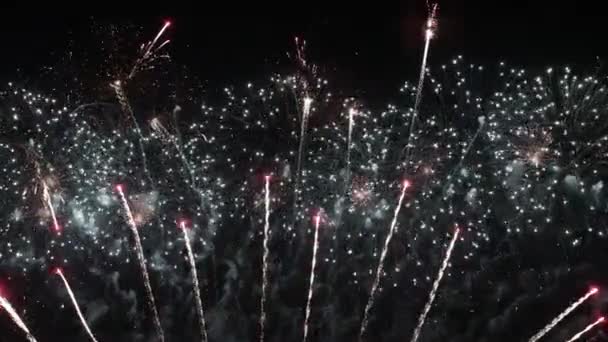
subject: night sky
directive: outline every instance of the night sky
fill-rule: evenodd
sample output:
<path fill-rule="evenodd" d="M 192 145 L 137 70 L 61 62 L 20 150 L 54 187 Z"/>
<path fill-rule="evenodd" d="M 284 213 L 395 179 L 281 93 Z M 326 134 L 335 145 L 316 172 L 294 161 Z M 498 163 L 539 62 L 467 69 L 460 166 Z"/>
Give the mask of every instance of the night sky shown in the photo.
<path fill-rule="evenodd" d="M 0 162 L 0 280 L 0 296 L 7 292 L 39 341 L 83 341 L 87 339 L 64 292 L 50 272 L 56 261 L 48 262 L 47 256 L 78 260 L 68 271 L 99 341 L 157 341 L 133 255 L 130 262 L 106 261 L 98 245 L 129 249 L 131 242 L 115 192 L 95 214 L 97 225 L 123 229 L 103 236 L 100 242 L 66 224 L 67 235 L 58 237 L 43 229 L 31 233 L 23 227 L 49 224 L 44 205 L 20 193 L 32 179 L 55 180 L 59 185 L 50 189 L 67 198 L 78 191 L 82 203 L 56 201 L 61 221 L 99 201 L 98 189 L 122 182 L 132 196 L 128 200 L 142 216 L 142 231 L 186 217 L 198 232 L 194 244 L 209 322 L 209 341 L 254 341 L 258 338 L 263 174 L 273 173 L 272 231 L 282 231 L 271 242 L 272 274 L 267 342 L 300 340 L 312 233 L 310 222 L 293 218 L 297 239 L 283 232 L 296 209 L 309 217 L 313 207 L 328 197 L 326 220 L 353 228 L 337 232 L 335 243 L 322 236 L 321 255 L 342 260 L 350 259 L 352 245 L 356 245 L 352 264 L 337 266 L 321 261 L 313 315 L 313 332 L 309 341 L 355 341 L 371 281 L 364 275 L 375 266 L 399 190 L 399 176 L 410 174 L 414 185 L 399 219 L 401 223 L 389 251 L 386 284 L 375 305 L 368 341 L 404 341 L 410 338 L 450 236 L 456 209 L 462 221 L 485 223 L 483 232 L 465 222 L 464 239 L 475 246 L 473 261 L 463 257 L 465 249 L 457 245 L 456 257 L 419 341 L 524 341 L 593 285 L 608 289 L 608 240 L 595 237 L 608 232 L 607 149 L 598 145 L 580 149 L 572 143 L 605 142 L 608 135 L 608 98 L 591 86 L 592 107 L 551 94 L 564 91 L 556 81 L 530 90 L 523 78 L 496 77 L 500 61 L 534 74 L 553 66 L 571 66 L 576 74 L 597 76 L 600 85 L 606 85 L 608 18 L 594 2 L 444 0 L 439 3 L 438 28 L 430 49 L 429 68 L 434 71 L 463 55 L 464 62 L 487 66 L 491 76 L 471 89 L 486 101 L 482 111 L 458 94 L 434 98 L 427 78 L 420 113 L 420 151 L 416 167 L 398 166 L 409 118 L 407 110 L 387 108 L 388 102 L 412 108 L 420 65 L 427 9 L 424 0 L 353 2 L 343 6 L 297 2 L 276 6 L 211 8 L 177 5 L 163 8 L 109 5 L 99 14 L 72 15 L 65 9 L 2 4 L 0 26 Z M 168 341 L 199 341 L 185 252 L 178 231 L 144 234 L 144 253 L 157 263 L 150 276 Z M 293 96 L 244 92 L 245 83 L 252 81 L 267 86 L 270 75 L 294 73 L 294 36 L 307 41 L 307 59 L 315 64 L 336 95 L 324 102 L 325 90 L 310 92 L 315 99 L 304 160 L 310 170 L 302 198 L 290 197 L 301 179 L 293 180 L 301 123 L 293 117 L 309 95 L 305 75 L 296 77 Z M 106 28 L 118 27 L 119 36 L 133 27 L 140 37 L 122 44 L 134 50 L 116 58 L 130 64 L 139 44 L 157 32 L 166 19 L 173 23 L 167 33 L 169 62 L 128 84 L 129 110 L 117 98 L 104 74 Z M 42 123 L 16 94 L 5 87 L 9 81 L 40 94 L 50 94 L 74 107 L 82 101 L 96 103 L 80 113 L 85 119 Z M 349 107 L 395 115 L 389 129 L 379 134 L 369 116 L 355 124 L 353 162 L 362 165 L 359 171 L 344 171 L 344 151 L 331 149 L 347 141 L 341 99 L 354 97 Z M 540 342 L 561 341 L 608 310 L 608 296 L 604 293 Z M 0 342 L 21 341 L 24 335 L 0 308 Z M 12 248 L 29 250 L 48 263 L 23 265 L 6 257 Z M 190 188 L 203 183 L 210 186 L 208 196 L 222 203 L 202 204 Z M 536 208 L 539 202 L 551 208 L 526 222 L 519 206 Z M 518 176 L 534 185 L 524 200 L 514 195 Z M 520 228 L 533 221 L 543 233 L 512 234 L 510 222 Z M 608 329 L 604 327 L 587 335 L 590 342 L 608 341 Z M 492 117 L 496 107 L 515 114 L 532 113 L 529 118 Z M 447 114 L 446 131 L 434 131 L 435 113 Z M 224 213 L 217 234 L 206 223 L 219 212 Z M 431 216 L 437 230 L 414 232 L 401 227 L 424 227 Z M 569 107 L 581 120 L 557 124 Z M 370 198 L 355 204 L 355 187 L 370 191 Z M 347 185 L 313 179 L 333 173 Z M 477 198 L 493 210 L 488 216 L 471 203 Z M 449 200 L 432 197 L 436 189 L 457 194 Z M 371 160 L 382 153 L 384 165 L 372 172 Z M 572 179 L 584 181 L 587 192 L 575 193 Z M 107 170 L 103 177 L 89 176 L 87 167 Z M 13 157 L 7 145 L 28 152 L 26 157 Z M 226 188 L 211 183 L 207 178 L 226 177 Z M 437 168 L 437 178 L 428 177 L 424 162 Z M 447 72 L 445 90 L 453 87 L 457 78 Z M 545 189 L 552 181 L 559 185 L 552 198 Z M 24 111 L 20 122 L 8 114 L 16 108 Z M 501 102 L 489 95 L 504 85 Z M 589 119 L 586 115 L 597 108 L 604 117 Z M 517 102 L 521 93 L 541 100 Z M 77 77 L 83 89 L 66 89 Z M 91 248 L 84 251 L 72 247 L 72 240 Z M 466 106 L 466 118 L 450 101 Z M 6 208 L 23 206 L 24 218 L 15 219 L 21 211 Z M 184 160 L 202 163 L 192 171 Z M 544 215 L 554 215 L 555 221 L 545 225 Z M 488 234 L 492 239 L 487 244 L 475 245 Z M 70 240 L 71 250 L 54 244 Z M 234 87 L 237 95 L 225 94 L 224 87 Z M 494 140 L 499 131 L 511 141 Z M 471 140 L 471 150 L 456 148 Z M 438 150 L 425 149 L 439 139 Z M 148 199 L 158 206 L 146 212 Z M 346 214 L 343 202 L 356 208 Z M 250 102 L 240 108 L 239 95 Z M 360 228 L 359 241 L 349 235 Z M 33 165 L 41 165 L 42 172 L 32 173 Z M 590 134 L 579 127 L 598 128 Z M 206 106 L 207 100 L 225 112 Z M 153 128 L 156 117 L 164 126 Z M 266 151 L 259 159 L 252 151 Z M 44 143 L 32 146 L 39 137 Z"/>

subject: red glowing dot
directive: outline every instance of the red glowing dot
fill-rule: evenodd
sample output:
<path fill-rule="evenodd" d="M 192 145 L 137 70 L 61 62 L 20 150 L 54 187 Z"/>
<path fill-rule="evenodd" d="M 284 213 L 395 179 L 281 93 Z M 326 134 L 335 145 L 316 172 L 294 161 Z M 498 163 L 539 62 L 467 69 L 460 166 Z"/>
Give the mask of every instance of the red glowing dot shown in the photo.
<path fill-rule="evenodd" d="M 54 274 L 58 275 L 62 274 L 62 272 L 61 268 L 58 267 L 52 270 L 53 275 Z"/>
<path fill-rule="evenodd" d="M 115 185 L 115 187 L 116 191 L 121 192 L 123 192 L 123 186 L 122 184 L 119 184 Z"/>
<path fill-rule="evenodd" d="M 595 294 L 599 292 L 599 288 L 595 286 L 593 286 L 592 288 L 591 286 L 589 293 L 591 294 Z"/>
<path fill-rule="evenodd" d="M 173 23 L 169 20 L 166 20 L 165 22 L 165 26 L 168 27 Z"/>
<path fill-rule="evenodd" d="M 402 184 L 403 184 L 404 189 L 406 189 L 410 187 L 411 185 L 410 181 L 408 180 L 404 180 Z"/>
<path fill-rule="evenodd" d="M 184 220 L 180 220 L 179 219 L 178 224 L 181 229 L 186 229 L 187 227 L 187 221 L 183 219 Z"/>
<path fill-rule="evenodd" d="M 603 322 L 605 319 L 604 315 L 603 317 L 602 315 L 598 320 L 598 322 Z"/>

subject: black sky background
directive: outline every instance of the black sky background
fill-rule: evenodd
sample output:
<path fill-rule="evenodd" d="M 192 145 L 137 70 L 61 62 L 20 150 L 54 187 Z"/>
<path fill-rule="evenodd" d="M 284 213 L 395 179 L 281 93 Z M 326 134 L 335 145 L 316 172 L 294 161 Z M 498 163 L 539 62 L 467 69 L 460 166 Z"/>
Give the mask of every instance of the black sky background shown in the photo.
<path fill-rule="evenodd" d="M 131 23 L 141 27 L 152 37 L 166 18 L 174 23 L 169 35 L 173 42 L 170 47 L 174 62 L 186 66 L 200 79 L 217 86 L 265 77 L 268 71 L 291 65 L 286 53 L 294 51 L 293 37 L 298 36 L 307 40 L 310 59 L 320 66 L 324 76 L 343 89 L 365 93 L 369 97 L 385 100 L 394 96 L 402 82 L 417 76 L 423 44 L 423 24 L 427 13 L 425 0 L 371 3 L 321 4 L 301 2 L 277 6 L 268 4 L 257 7 L 236 4 L 214 8 L 215 4 L 179 5 L 157 10 L 157 14 L 147 14 L 153 7 L 121 4 L 100 15 L 77 15 L 67 6 L 59 13 L 60 5 L 47 12 L 24 5 L 6 6 L 0 28 L 3 35 L 0 57 L 0 75 L 2 79 L 15 77 L 17 68 L 21 70 L 20 75 L 35 77 L 42 66 L 52 66 L 70 44 L 85 50 L 94 50 L 98 44 L 89 33 L 92 23 Z M 602 38 L 608 30 L 601 16 L 600 2 L 487 1 L 452 0 L 440 2 L 438 37 L 432 43 L 430 65 L 447 62 L 458 53 L 475 63 L 493 64 L 502 59 L 519 66 L 532 67 L 560 64 L 581 65 L 588 69 L 599 65 L 607 57 L 608 47 Z"/>

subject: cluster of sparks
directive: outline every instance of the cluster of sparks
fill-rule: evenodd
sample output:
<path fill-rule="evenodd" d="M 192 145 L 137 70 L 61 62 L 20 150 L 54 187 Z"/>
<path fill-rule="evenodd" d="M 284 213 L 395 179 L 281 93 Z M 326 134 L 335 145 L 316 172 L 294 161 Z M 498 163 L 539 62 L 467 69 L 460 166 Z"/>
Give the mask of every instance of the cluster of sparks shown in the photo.
<path fill-rule="evenodd" d="M 158 60 L 158 52 L 170 42 L 161 38 L 171 24 L 167 22 L 153 40 L 141 46 L 141 54 L 130 70 L 109 82 L 127 127 L 105 127 L 90 115 L 99 105 L 60 106 L 56 99 L 33 93 L 12 84 L 0 92 L 0 133 L 10 138 L 0 144 L 0 189 L 4 216 L 0 222 L 0 265 L 14 272 L 68 266 L 87 253 L 101 253 L 110 267 L 136 256 L 157 337 L 162 342 L 165 335 L 148 269 L 161 273 L 159 264 L 176 262 L 185 243 L 202 341 L 209 340 L 203 305 L 205 298 L 197 271 L 201 259 L 216 251 L 219 236 L 233 225 L 253 226 L 252 239 L 262 235 L 260 277 L 254 282 L 261 285 L 257 334 L 263 342 L 268 330 L 268 304 L 279 268 L 271 267 L 280 256 L 283 269 L 295 268 L 301 260 L 309 260 L 308 235 L 314 235 L 304 313 L 303 341 L 309 340 L 314 318 L 313 292 L 324 274 L 344 275 L 348 286 L 367 289 L 358 338 L 365 341 L 374 317 L 376 300 L 389 285 L 412 287 L 395 281 L 403 265 L 414 268 L 426 263 L 420 257 L 390 266 L 405 255 L 392 255 L 395 244 L 417 256 L 428 254 L 428 240 L 433 255 L 444 255 L 435 278 L 426 277 L 426 284 L 413 275 L 410 283 L 430 291 L 410 341 L 417 342 L 445 277 L 458 277 L 448 270 L 453 256 L 472 264 L 496 240 L 528 233 L 565 234 L 574 248 L 586 237 L 604 237 L 608 233 L 605 220 L 608 209 L 602 177 L 606 177 L 605 159 L 608 155 L 608 82 L 596 76 L 580 77 L 567 68 L 560 72 L 549 68 L 543 75 L 531 76 L 524 70 L 498 65 L 495 91 L 490 94 L 475 86 L 483 78 L 484 68 L 456 58 L 432 72 L 426 65 L 436 24 L 437 7 L 433 4 L 425 30 L 425 42 L 419 81 L 402 87 L 405 106 L 389 105 L 380 113 L 365 108 L 354 98 L 338 99 L 328 89 L 328 81 L 318 77 L 316 67 L 306 60 L 302 44 L 298 44 L 296 61 L 302 70 L 297 76 L 272 75 L 269 86 L 247 85 L 243 88 L 225 88 L 226 102 L 218 107 L 201 104 L 201 116 L 188 126 L 174 121 L 180 106 L 143 124 L 129 96 L 129 85 Z M 599 291 L 594 287 L 528 341 L 538 341 L 570 314 Z M 61 268 L 57 269 L 89 339 L 96 341 Z M 6 298 L 0 296 L 0 304 L 30 341 L 36 340 Z M 41 252 L 34 247 L 35 232 L 51 227 L 46 250 Z M 569 339 L 574 341 L 604 321 L 601 317 Z M 109 227 L 127 225 L 132 237 L 117 236 Z M 323 207 L 323 226 L 332 227 L 333 237 L 324 239 L 318 207 Z M 284 255 L 277 256 L 270 243 L 280 241 Z M 184 237 L 168 228 L 176 219 Z M 59 258 L 58 250 L 71 250 L 70 258 Z M 123 181 L 136 190 L 128 197 Z M 191 217 L 192 229 L 187 229 L 184 214 Z M 328 113 L 337 111 L 337 119 L 326 119 Z M 306 218 L 314 214 L 312 231 Z M 296 268 L 288 276 L 299 277 Z M 564 229 L 549 229 L 562 224 Z"/>

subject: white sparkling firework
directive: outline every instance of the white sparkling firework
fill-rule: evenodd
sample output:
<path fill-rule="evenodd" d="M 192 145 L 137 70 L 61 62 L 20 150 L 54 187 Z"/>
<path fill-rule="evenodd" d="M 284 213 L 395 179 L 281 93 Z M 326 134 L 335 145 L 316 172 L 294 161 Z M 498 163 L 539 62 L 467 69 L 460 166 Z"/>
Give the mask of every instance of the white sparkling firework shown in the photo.
<path fill-rule="evenodd" d="M 268 284 L 268 267 L 269 249 L 268 245 L 270 225 L 269 221 L 270 213 L 270 176 L 266 175 L 265 178 L 265 218 L 264 231 L 263 248 L 264 250 L 262 264 L 262 294 L 260 304 L 260 341 L 263 342 L 264 338 L 266 315 L 265 309 Z"/>
<path fill-rule="evenodd" d="M 434 4 L 430 10 L 429 16 L 426 21 L 425 38 L 425 42 L 419 77 L 415 100 L 413 111 L 406 148 L 406 159 L 405 164 L 406 168 L 409 161 L 409 157 L 412 140 L 414 133 L 415 121 L 417 117 L 422 96 L 422 92 L 426 73 L 426 68 L 428 57 L 430 42 L 434 35 L 434 29 L 436 26 L 436 13 L 438 5 Z"/>
<path fill-rule="evenodd" d="M 5 309 L 14 323 L 25 333 L 27 338 L 29 342 L 36 342 L 36 340 L 18 314 L 12 306 L 4 297 L 0 296 L 0 306 Z"/>
<path fill-rule="evenodd" d="M 149 306 L 153 315 L 153 319 L 157 334 L 161 342 L 164 342 L 164 334 L 157 309 L 147 269 L 146 262 L 137 226 L 122 187 L 123 186 L 119 185 L 115 187 L 120 196 L 122 205 L 127 219 L 127 222 L 134 236 L 135 245 L 136 249 L 136 253 L 143 278 Z"/>
<path fill-rule="evenodd" d="M 53 230 L 58 234 L 62 233 L 61 232 L 61 227 L 58 222 L 52 202 L 52 199 L 47 185 L 45 181 L 43 179 L 42 183 L 43 189 L 43 197 L 46 204 L 51 215 L 53 222 Z"/>
<path fill-rule="evenodd" d="M 589 298 L 595 294 L 599 292 L 598 288 L 593 287 L 583 296 L 581 297 L 567 308 L 559 315 L 550 322 L 550 323 L 529 339 L 529 342 L 533 342 L 537 341 L 554 328 L 556 325 L 573 311 L 581 305 Z"/>
<path fill-rule="evenodd" d="M 569 339 L 565 342 L 573 342 L 579 339 L 583 335 L 601 323 L 604 322 L 605 318 L 604 317 L 600 317 L 594 322 L 585 327 L 585 328 L 574 335 Z"/>
<path fill-rule="evenodd" d="M 180 227 L 183 232 L 186 247 L 191 270 L 191 275 L 193 284 L 193 288 L 195 297 L 195 302 L 199 319 L 199 324 L 202 341 L 205 342 L 208 340 L 207 335 L 206 325 L 199 284 L 195 260 L 194 254 L 192 250 L 190 239 L 188 235 L 188 230 L 185 221 L 180 221 Z"/>
<path fill-rule="evenodd" d="M 296 182 L 294 188 L 294 206 L 296 206 L 299 198 L 299 186 L 301 179 L 303 156 L 305 147 L 306 139 L 306 135 L 308 128 L 308 123 L 311 107 L 313 101 L 311 97 L 306 96 L 303 101 L 301 124 L 300 138 L 298 152 L 298 156 L 296 174 Z"/>
<path fill-rule="evenodd" d="M 311 305 L 314 288 L 315 274 L 318 247 L 319 245 L 319 234 L 320 218 L 320 214 L 318 214 L 314 217 L 315 229 L 314 239 L 313 246 L 313 253 L 311 263 L 311 269 L 310 273 L 309 286 L 305 316 L 304 327 L 303 342 L 307 341 L 309 326 L 309 322 L 311 310 Z"/>
<path fill-rule="evenodd" d="M 381 253 L 380 258 L 376 272 L 376 274 L 364 312 L 364 314 L 360 330 L 359 338 L 362 340 L 367 328 L 369 321 L 369 315 L 375 300 L 375 294 L 379 286 L 384 268 L 384 263 L 391 240 L 394 234 L 397 223 L 398 216 L 405 196 L 406 191 L 410 184 L 407 180 L 402 183 L 402 189 L 398 203 L 395 209 L 393 218 Z"/>
<path fill-rule="evenodd" d="M 350 108 L 349 111 L 348 135 L 347 140 L 346 172 L 345 183 L 345 188 L 348 188 L 348 184 L 350 180 L 351 164 L 351 157 L 352 141 L 352 137 L 354 122 L 354 115 L 356 114 L 356 110 L 354 108 Z"/>
<path fill-rule="evenodd" d="M 460 231 L 457 227 L 448 248 L 445 257 L 443 261 L 437 277 L 434 282 L 427 302 L 419 318 L 418 323 L 416 327 L 412 337 L 411 342 L 416 342 L 418 339 L 427 316 L 431 308 L 441 281 L 447 268 L 456 242 Z"/>
<path fill-rule="evenodd" d="M 80 320 L 87 333 L 93 342 L 97 342 L 97 340 L 93 334 L 84 317 L 79 306 L 74 294 L 70 286 L 61 269 L 56 269 L 55 272 L 62 280 L 68 293 L 73 305 Z"/>

